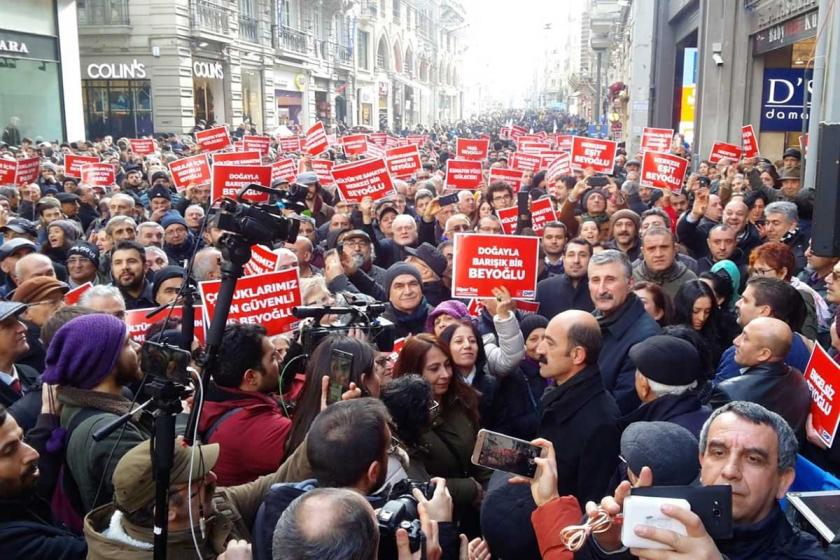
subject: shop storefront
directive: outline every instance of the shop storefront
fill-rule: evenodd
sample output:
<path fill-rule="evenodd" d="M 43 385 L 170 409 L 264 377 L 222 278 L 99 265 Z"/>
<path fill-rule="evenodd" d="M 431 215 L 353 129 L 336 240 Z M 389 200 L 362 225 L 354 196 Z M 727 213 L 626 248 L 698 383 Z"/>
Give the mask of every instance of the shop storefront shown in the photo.
<path fill-rule="evenodd" d="M 371 87 L 357 89 L 358 111 L 357 124 L 373 128 L 374 93 Z"/>
<path fill-rule="evenodd" d="M 329 94 L 329 81 L 325 79 L 316 78 L 314 82 L 314 86 L 316 118 L 322 122 L 327 129 L 331 127 L 332 109 Z"/>
<path fill-rule="evenodd" d="M 277 124 L 287 126 L 291 124 L 301 125 L 305 117 L 304 110 L 304 95 L 306 87 L 306 76 L 302 73 L 298 73 L 275 69 L 274 76 L 275 89 L 274 94 L 277 113 Z"/>
<path fill-rule="evenodd" d="M 264 130 L 262 82 L 261 73 L 259 69 L 254 69 L 243 67 L 241 77 L 243 121 L 248 121 L 252 123 L 258 131 Z"/>
<path fill-rule="evenodd" d="M 66 138 L 63 107 L 64 103 L 61 56 L 55 2 L 40 0 L 29 2 L 13 2 L 9 0 L 0 0 L 0 13 L 4 14 L 0 24 L 0 130 L 6 129 L 10 131 L 6 139 L 16 143 L 25 137 L 53 140 Z"/>
<path fill-rule="evenodd" d="M 805 11 L 782 21 L 770 16 L 765 19 L 759 18 L 765 25 L 753 35 L 752 46 L 757 65 L 764 67 L 761 77 L 760 136 L 760 145 L 771 153 L 783 151 L 785 147 L 799 147 L 799 139 L 807 122 L 808 112 L 810 105 L 810 85 L 812 80 L 813 56 L 818 25 L 818 13 L 815 2 L 802 2 Z M 782 15 L 777 11 L 772 15 Z"/>
<path fill-rule="evenodd" d="M 82 84 L 86 137 L 95 140 L 108 135 L 118 138 L 123 137 L 136 138 L 154 133 L 151 77 L 145 62 L 137 59 L 87 58 L 82 60 Z"/>
<path fill-rule="evenodd" d="M 202 119 L 209 123 L 226 123 L 224 84 L 225 74 L 222 62 L 193 58 L 192 67 L 194 90 L 194 112 L 196 120 Z"/>

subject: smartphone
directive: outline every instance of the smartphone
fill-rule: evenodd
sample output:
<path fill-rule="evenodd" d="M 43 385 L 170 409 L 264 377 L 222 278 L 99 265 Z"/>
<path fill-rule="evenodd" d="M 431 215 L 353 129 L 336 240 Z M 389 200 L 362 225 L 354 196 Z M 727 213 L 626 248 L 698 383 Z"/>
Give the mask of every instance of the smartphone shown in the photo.
<path fill-rule="evenodd" d="M 687 535 L 687 529 L 680 521 L 668 516 L 661 511 L 662 506 L 666 504 L 687 510 L 691 509 L 689 502 L 685 499 L 631 495 L 624 499 L 622 510 L 623 516 L 621 531 L 621 542 L 626 547 L 670 550 L 665 544 L 638 536 L 635 532 L 635 527 L 639 525 L 645 525 L 672 531 L 683 536 Z"/>
<path fill-rule="evenodd" d="M 162 377 L 183 385 L 188 384 L 189 376 L 187 369 L 191 360 L 191 354 L 187 351 L 172 345 L 147 340 L 142 344 L 140 362 L 142 371 L 152 376 Z"/>
<path fill-rule="evenodd" d="M 457 193 L 453 193 L 439 197 L 439 203 L 440 207 L 444 207 L 452 204 L 456 204 L 459 199 L 459 193 L 455 192 Z"/>
<path fill-rule="evenodd" d="M 471 459 L 473 464 L 530 478 L 534 477 L 537 466 L 534 459 L 541 456 L 542 448 L 533 445 L 527 441 L 483 429 L 478 432 L 475 446 Z"/>
<path fill-rule="evenodd" d="M 731 486 L 725 485 L 712 485 L 710 486 L 657 486 L 633 489 L 631 495 L 651 497 L 679 498 L 688 501 L 691 510 L 700 517 L 709 535 L 714 539 L 721 539 L 732 538 L 732 501 Z"/>
<path fill-rule="evenodd" d="M 327 397 L 327 404 L 332 404 L 341 400 L 341 395 L 349 389 L 350 379 L 353 363 L 353 354 L 335 349 L 331 350 L 330 369 L 329 375 L 330 379 Z"/>
<path fill-rule="evenodd" d="M 608 178 L 604 176 L 592 176 L 587 179 L 587 184 L 592 187 L 603 187 L 609 184 Z"/>

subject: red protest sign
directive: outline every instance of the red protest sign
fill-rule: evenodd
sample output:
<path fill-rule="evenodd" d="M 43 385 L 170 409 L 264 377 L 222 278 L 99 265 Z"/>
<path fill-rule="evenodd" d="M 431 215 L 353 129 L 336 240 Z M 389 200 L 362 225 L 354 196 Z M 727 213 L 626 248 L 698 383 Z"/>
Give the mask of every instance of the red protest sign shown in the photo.
<path fill-rule="evenodd" d="M 87 282 L 67 292 L 64 297 L 63 300 L 66 305 L 76 305 L 84 293 L 91 289 L 93 286 L 92 282 Z"/>
<path fill-rule="evenodd" d="M 314 156 L 320 154 L 328 149 L 328 142 L 325 129 L 322 121 L 318 121 L 306 131 L 304 150 L 309 154 Z"/>
<path fill-rule="evenodd" d="M 272 173 L 271 176 L 271 182 L 279 180 L 284 180 L 290 183 L 294 182 L 297 175 L 296 164 L 291 158 L 284 158 L 286 159 L 281 159 L 271 164 Z"/>
<path fill-rule="evenodd" d="M 517 205 L 512 207 L 497 210 L 497 216 L 502 226 L 503 232 L 508 235 L 511 235 L 515 233 L 518 220 L 518 209 Z"/>
<path fill-rule="evenodd" d="M 523 236 L 480 234 L 456 234 L 454 242 L 452 298 L 485 297 L 494 297 L 491 289 L 505 286 L 514 299 L 534 299 L 536 290 L 539 246 L 539 238 L 532 236 Z"/>
<path fill-rule="evenodd" d="M 811 393 L 811 410 L 813 425 L 819 436 L 827 446 L 831 447 L 837 432 L 840 419 L 840 406 L 836 406 L 834 400 L 837 396 L 837 390 L 840 385 L 840 367 L 817 343 L 810 358 L 804 374 Z"/>
<path fill-rule="evenodd" d="M 547 168 L 546 179 L 555 178 L 559 176 L 568 175 L 572 175 L 571 157 L 569 153 L 564 152 L 553 160 Z"/>
<path fill-rule="evenodd" d="M 472 298 L 467 306 L 467 311 L 469 316 L 478 318 L 484 306 L 479 298 Z"/>
<path fill-rule="evenodd" d="M 449 188 L 464 189 L 477 189 L 483 180 L 482 169 L 482 164 L 480 161 L 466 160 L 455 160 L 449 159 L 446 163 L 446 173 L 445 186 Z"/>
<path fill-rule="evenodd" d="M 406 138 L 407 143 L 413 145 L 420 146 L 424 145 L 427 141 L 427 137 L 424 135 L 408 135 Z"/>
<path fill-rule="evenodd" d="M 261 245 L 251 245 L 251 258 L 244 266 L 244 276 L 252 276 L 275 271 L 279 260 L 280 256 L 269 249 Z"/>
<path fill-rule="evenodd" d="M 539 155 L 521 152 L 517 152 L 513 155 L 511 164 L 513 168 L 534 173 L 538 170 L 541 159 Z"/>
<path fill-rule="evenodd" d="M 297 267 L 285 270 L 244 277 L 237 280 L 228 318 L 228 323 L 242 323 L 259 324 L 265 328 L 269 337 L 290 331 L 298 320 L 292 314 L 292 308 L 301 304 L 300 286 Z M 199 288 L 204 306 L 205 321 L 210 325 L 215 312 L 221 280 L 200 282 Z"/>
<path fill-rule="evenodd" d="M 271 138 L 267 136 L 253 135 L 243 135 L 243 142 L 242 146 L 244 151 L 255 151 L 262 156 L 267 155 L 270 149 Z"/>
<path fill-rule="evenodd" d="M 367 159 L 334 166 L 332 170 L 332 176 L 338 186 L 343 200 L 347 202 L 359 202 L 365 197 L 369 196 L 374 200 L 381 199 L 394 193 L 393 182 L 383 159 Z"/>
<path fill-rule="evenodd" d="M 154 154 L 157 147 L 155 141 L 152 139 L 140 138 L 142 139 L 129 139 L 130 150 L 137 155 L 144 156 Z"/>
<path fill-rule="evenodd" d="M 555 142 L 556 148 L 561 151 L 570 152 L 572 148 L 573 138 L 571 135 L 567 135 L 557 134 Z"/>
<path fill-rule="evenodd" d="M 375 144 L 380 147 L 385 147 L 387 142 L 387 134 L 383 132 L 378 132 L 374 133 L 371 133 L 368 137 L 369 142 Z"/>
<path fill-rule="evenodd" d="M 365 154 L 367 151 L 367 136 L 364 134 L 357 134 L 341 137 L 341 143 L 344 151 L 347 156 Z"/>
<path fill-rule="evenodd" d="M 643 186 L 669 190 L 675 192 L 681 191 L 688 168 L 688 160 L 670 154 L 647 151 L 643 154 L 639 183 Z"/>
<path fill-rule="evenodd" d="M 741 155 L 742 151 L 740 146 L 723 142 L 716 142 L 712 147 L 709 159 L 710 163 L 715 164 L 725 158 L 727 158 L 735 162 L 741 159 Z"/>
<path fill-rule="evenodd" d="M 534 301 L 521 300 L 517 300 L 514 302 L 517 309 L 526 313 L 536 314 L 538 311 L 541 303 Z"/>
<path fill-rule="evenodd" d="M 94 156 L 85 156 L 70 154 L 65 156 L 64 164 L 65 166 L 65 176 L 80 179 L 81 177 L 81 168 L 85 165 L 95 163 L 99 163 L 99 158 Z"/>
<path fill-rule="evenodd" d="M 310 162 L 312 170 L 317 176 L 321 186 L 331 186 L 334 184 L 334 180 L 331 174 L 331 171 L 334 166 L 334 162 L 330 160 L 314 159 Z"/>
<path fill-rule="evenodd" d="M 90 186 L 111 187 L 115 182 L 115 171 L 113 165 L 106 163 L 93 163 L 82 166 L 81 177 L 81 182 Z"/>
<path fill-rule="evenodd" d="M 489 144 L 489 139 L 474 139 L 458 138 L 456 142 L 456 157 L 459 159 L 481 161 L 485 160 L 487 156 Z"/>
<path fill-rule="evenodd" d="M 532 228 L 535 234 L 541 234 L 544 229 L 546 224 L 557 220 L 552 201 L 549 197 L 543 197 L 531 203 L 530 210 L 532 224 Z"/>
<path fill-rule="evenodd" d="M 261 165 L 261 158 L 259 152 L 255 151 L 236 151 L 234 152 L 230 152 L 218 153 L 213 155 L 213 161 L 214 165 L 220 164 L 225 165 Z"/>
<path fill-rule="evenodd" d="M 17 161 L 3 158 L 0 158 L 0 185 L 11 185 L 15 184 L 15 180 L 17 168 Z"/>
<path fill-rule="evenodd" d="M 145 316 L 155 308 L 150 308 L 138 309 L 126 311 L 124 321 L 127 326 L 130 338 L 136 343 L 141 344 L 145 341 L 147 330 L 156 323 L 164 320 L 168 317 L 175 318 L 182 318 L 183 312 L 182 306 L 176 306 L 171 308 L 165 307 L 149 317 Z M 202 346 L 205 342 L 205 332 L 203 318 L 203 311 L 202 306 L 194 306 L 195 315 L 194 322 L 194 336 Z"/>
<path fill-rule="evenodd" d="M 17 160 L 16 183 L 20 185 L 31 183 L 37 181 L 40 170 L 40 157 L 33 157 Z"/>
<path fill-rule="evenodd" d="M 757 139 L 752 125 L 746 125 L 741 128 L 742 134 L 742 147 L 743 155 L 746 159 L 760 156 Z"/>
<path fill-rule="evenodd" d="M 210 167 L 208 163 L 208 158 L 206 154 L 199 154 L 174 161 L 168 164 L 173 183 L 178 191 L 180 191 L 192 186 L 208 184 L 211 180 Z"/>
<path fill-rule="evenodd" d="M 580 169 L 591 168 L 597 173 L 602 173 L 612 175 L 614 171 L 614 162 L 616 154 L 617 143 L 613 141 L 608 140 L 574 136 L 573 139 L 571 155 L 571 162 L 573 169 Z"/>
<path fill-rule="evenodd" d="M 496 182 L 503 182 L 507 184 L 517 192 L 521 190 L 524 177 L 524 171 L 520 169 L 498 168 L 491 168 L 489 171 L 488 184 Z"/>
<path fill-rule="evenodd" d="M 254 165 L 212 165 L 212 181 L 211 200 L 215 201 L 224 197 L 235 198 L 238 191 L 243 187 L 253 183 L 268 187 L 270 186 L 272 169 L 270 166 Z M 267 202 L 269 197 L 268 193 L 252 192 L 247 193 L 243 198 L 255 202 Z"/>
<path fill-rule="evenodd" d="M 292 136 L 288 137 L 284 137 L 278 138 L 278 142 L 281 152 L 286 153 L 292 152 L 297 153 L 301 151 L 301 145 L 300 138 L 296 136 Z"/>
<path fill-rule="evenodd" d="M 230 137 L 225 127 L 217 127 L 205 130 L 195 132 L 196 142 L 201 150 L 207 152 L 211 152 L 227 148 L 231 143 Z"/>
<path fill-rule="evenodd" d="M 671 146 L 674 133 L 673 129 L 644 127 L 641 142 L 641 151 L 666 152 L 670 151 Z"/>
<path fill-rule="evenodd" d="M 399 178 L 409 177 L 421 169 L 421 163 L 419 153 L 417 146 L 413 144 L 389 149 L 385 153 L 386 163 L 388 170 L 392 177 Z"/>
<path fill-rule="evenodd" d="M 518 150 L 525 153 L 537 154 L 541 154 L 542 152 L 551 150 L 551 146 L 548 142 L 526 141 L 519 141 L 518 144 Z"/>

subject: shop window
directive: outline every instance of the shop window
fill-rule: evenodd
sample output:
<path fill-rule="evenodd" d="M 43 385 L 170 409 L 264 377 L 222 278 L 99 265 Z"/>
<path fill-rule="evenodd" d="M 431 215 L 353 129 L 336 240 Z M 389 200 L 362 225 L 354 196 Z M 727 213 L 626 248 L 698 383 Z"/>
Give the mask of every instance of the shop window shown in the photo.
<path fill-rule="evenodd" d="M 362 31 L 358 31 L 357 48 L 357 63 L 360 68 L 367 70 L 369 69 L 369 51 L 368 53 L 370 35 L 368 32 Z"/>
<path fill-rule="evenodd" d="M 154 129 L 153 122 L 151 86 L 149 80 L 83 80 L 83 87 L 86 133 L 87 137 L 95 139 L 110 135 L 115 138 L 126 137 L 133 138 L 153 134 Z"/>
<path fill-rule="evenodd" d="M 40 137 L 51 140 L 62 139 L 64 135 L 59 82 L 59 64 L 50 62 L 0 57 L 0 130 L 10 123 L 12 118 L 16 117 L 17 127 L 22 137 Z"/>

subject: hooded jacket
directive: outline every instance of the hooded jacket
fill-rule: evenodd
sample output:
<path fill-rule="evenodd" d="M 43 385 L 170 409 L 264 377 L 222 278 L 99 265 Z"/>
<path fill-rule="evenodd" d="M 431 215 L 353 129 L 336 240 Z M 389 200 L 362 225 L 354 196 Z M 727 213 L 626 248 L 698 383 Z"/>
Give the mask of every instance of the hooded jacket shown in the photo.
<path fill-rule="evenodd" d="M 219 443 L 221 447 L 219 458 L 214 468 L 220 486 L 232 486 L 252 481 L 262 475 L 276 471 L 284 458 L 286 441 L 291 430 L 291 420 L 285 416 L 274 398 L 261 393 L 221 387 L 213 384 L 208 391 L 208 396 L 203 406 L 198 428 L 201 433 L 206 435 L 209 429 L 214 429 L 206 443 Z"/>

